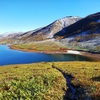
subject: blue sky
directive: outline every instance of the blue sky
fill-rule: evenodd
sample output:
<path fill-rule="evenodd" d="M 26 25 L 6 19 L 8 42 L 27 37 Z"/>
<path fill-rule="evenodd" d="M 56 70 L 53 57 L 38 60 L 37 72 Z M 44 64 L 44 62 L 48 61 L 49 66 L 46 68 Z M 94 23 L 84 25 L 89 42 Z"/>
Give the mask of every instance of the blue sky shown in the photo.
<path fill-rule="evenodd" d="M 0 34 L 7 32 L 14 31 L 20 32 L 19 31 L 23 32 L 28 31 L 41 27 L 45 26 L 60 18 L 62 18 L 68 16 L 77 16 L 84 17 L 90 14 L 95 13 L 100 11 L 100 0 L 0 0 Z"/>

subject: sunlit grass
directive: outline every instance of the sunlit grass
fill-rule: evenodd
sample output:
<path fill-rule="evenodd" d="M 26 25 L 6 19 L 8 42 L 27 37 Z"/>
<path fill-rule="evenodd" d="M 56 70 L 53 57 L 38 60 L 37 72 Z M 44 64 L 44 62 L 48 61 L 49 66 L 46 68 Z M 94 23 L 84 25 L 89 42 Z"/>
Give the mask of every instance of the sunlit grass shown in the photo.
<path fill-rule="evenodd" d="M 21 44 L 11 45 L 10 47 L 13 49 L 20 49 L 26 51 L 24 50 L 29 51 L 46 51 L 44 52 L 49 51 L 65 51 L 68 49 L 59 43 L 57 42 L 41 42 L 43 43 L 39 42 L 40 43 L 36 42 L 34 43 L 29 43 Z"/>
<path fill-rule="evenodd" d="M 98 99 L 100 96 L 100 62 L 61 62 L 63 63 L 59 62 L 54 63 L 55 66 L 64 72 L 75 77 L 74 78 L 72 81 L 72 82 L 75 86 L 80 85 L 86 89 L 86 93 L 88 93 L 92 98 L 94 97 L 95 99 L 93 100 L 99 100 L 95 98 L 97 97 Z"/>
<path fill-rule="evenodd" d="M 61 72 L 54 68 L 52 68 L 52 64 L 53 65 L 57 68 L 58 68 L 68 75 L 68 74 L 73 76 L 75 78 L 72 80 L 72 84 L 75 86 L 80 85 L 85 89 L 85 93 L 88 93 L 93 100 L 100 100 L 98 99 L 100 96 L 100 62 L 80 62 L 76 61 L 78 62 L 64 62 L 38 63 L 31 64 L 13 65 L 5 66 L 0 67 L 0 100 L 10 100 L 15 99 L 15 100 L 19 99 L 26 100 L 63 100 L 63 97 L 67 88 L 66 85 L 66 81 L 64 78 L 64 77 Z"/>
<path fill-rule="evenodd" d="M 16 100 L 20 99 L 24 100 L 28 99 L 26 100 L 59 100 L 63 99 L 64 91 L 63 89 L 67 88 L 65 83 L 66 83 L 62 74 L 58 71 L 52 68 L 50 63 L 38 63 L 38 64 L 20 65 L 11 65 L 3 67 L 0 67 L 0 100 Z"/>

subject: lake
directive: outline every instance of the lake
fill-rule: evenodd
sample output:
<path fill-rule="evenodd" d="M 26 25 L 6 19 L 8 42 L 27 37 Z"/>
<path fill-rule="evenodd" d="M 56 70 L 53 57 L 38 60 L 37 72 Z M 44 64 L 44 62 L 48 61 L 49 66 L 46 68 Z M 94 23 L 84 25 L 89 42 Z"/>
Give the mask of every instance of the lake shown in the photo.
<path fill-rule="evenodd" d="M 7 45 L 0 45 L 0 66 L 4 65 L 15 64 L 26 64 L 31 63 L 42 62 L 46 62 L 61 61 L 78 61 L 76 60 L 81 61 L 90 61 L 92 60 L 86 57 L 74 55 L 68 54 L 52 54 L 38 53 L 28 52 L 24 52 L 16 50 L 14 50 L 10 49 Z"/>

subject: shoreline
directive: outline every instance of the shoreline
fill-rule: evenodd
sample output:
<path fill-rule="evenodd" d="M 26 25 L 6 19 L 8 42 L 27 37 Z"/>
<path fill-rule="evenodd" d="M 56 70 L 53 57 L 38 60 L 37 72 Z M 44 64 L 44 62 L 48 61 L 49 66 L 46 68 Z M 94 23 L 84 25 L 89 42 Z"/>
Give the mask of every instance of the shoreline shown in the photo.
<path fill-rule="evenodd" d="M 72 54 L 81 55 L 92 59 L 96 61 L 100 61 L 100 54 L 93 53 L 82 51 L 72 50 L 68 50 L 69 53 L 67 54 Z"/>
<path fill-rule="evenodd" d="M 83 51 L 73 50 L 69 49 L 65 51 L 42 51 L 30 50 L 24 49 L 14 48 L 10 46 L 8 46 L 10 49 L 23 51 L 24 52 L 30 52 L 39 53 L 52 54 L 71 54 L 78 55 L 82 56 L 87 57 L 96 61 L 100 61 L 100 54 L 97 54 Z"/>

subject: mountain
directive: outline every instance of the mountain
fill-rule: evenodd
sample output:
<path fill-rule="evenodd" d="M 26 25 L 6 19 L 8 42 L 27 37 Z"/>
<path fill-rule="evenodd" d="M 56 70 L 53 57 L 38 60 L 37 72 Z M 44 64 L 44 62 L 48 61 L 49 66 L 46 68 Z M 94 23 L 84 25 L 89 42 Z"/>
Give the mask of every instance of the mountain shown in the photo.
<path fill-rule="evenodd" d="M 23 33 L 24 32 L 7 32 L 0 35 L 0 43 L 13 43 L 15 41 L 15 37 L 17 37 Z"/>
<path fill-rule="evenodd" d="M 100 12 L 97 13 L 89 15 L 84 18 L 72 16 L 68 16 L 61 19 L 57 20 L 50 24 L 44 27 L 36 29 L 37 30 L 32 30 L 27 32 L 15 33 L 7 33 L 0 35 L 0 42 L 9 43 L 25 43 L 29 42 L 40 41 L 44 40 L 53 39 L 57 40 L 69 48 L 73 49 L 89 51 L 100 51 Z"/>
<path fill-rule="evenodd" d="M 11 38 L 24 32 L 7 32 L 2 34 L 1 33 L 0 38 Z"/>
<path fill-rule="evenodd" d="M 91 34 L 95 32 L 97 33 L 100 29 L 100 13 L 95 13 L 97 14 L 93 14 L 88 16 L 84 18 L 69 26 L 63 29 L 64 31 L 63 35 L 62 32 L 63 31 L 61 31 L 54 35 L 56 36 L 54 37 L 59 36 L 63 36 L 64 38 L 74 35 L 81 34 L 83 32 L 87 32 L 88 30 L 88 33 L 92 33 Z"/>
<path fill-rule="evenodd" d="M 55 38 L 62 37 L 61 41 L 63 41 L 61 42 L 67 45 L 67 44 L 69 45 L 70 43 L 72 47 L 73 44 L 74 48 L 78 47 L 78 49 L 91 50 L 92 52 L 92 50 L 94 51 L 98 49 L 100 52 L 100 12 L 98 13 L 92 14 L 84 18 L 69 26 L 63 29 L 64 31 L 63 35 L 61 31 L 54 35 L 56 36 L 54 36 Z"/>
<path fill-rule="evenodd" d="M 50 24 L 42 28 L 39 28 L 35 30 L 29 31 L 24 33 L 20 33 L 19 35 L 19 33 L 17 34 L 13 33 L 15 34 L 10 34 L 6 35 L 4 34 L 0 36 L 1 38 L 0 39 L 3 40 L 5 39 L 6 41 L 6 39 L 10 41 L 11 42 L 17 41 L 18 42 L 28 42 L 32 41 L 30 42 L 35 41 L 39 41 L 53 38 L 55 34 L 62 30 L 64 29 L 62 28 L 65 28 L 78 21 L 83 18 L 79 17 L 71 16 L 69 16 L 58 20 L 57 20 Z"/>

